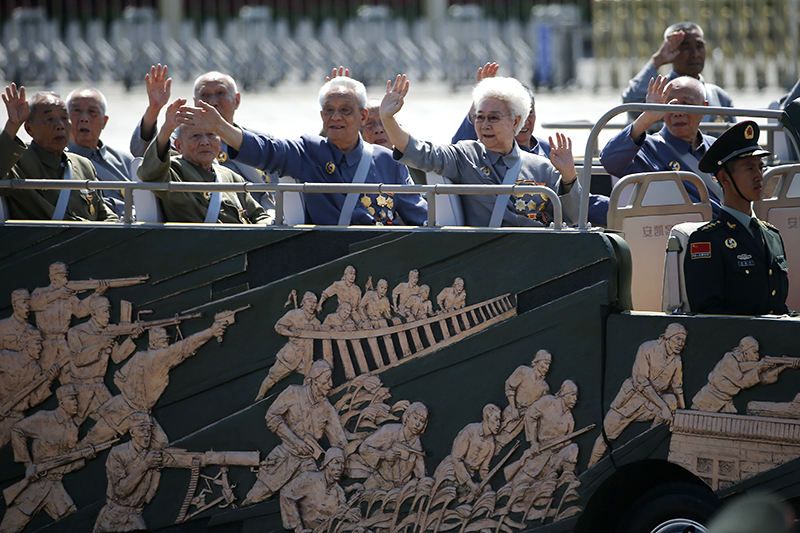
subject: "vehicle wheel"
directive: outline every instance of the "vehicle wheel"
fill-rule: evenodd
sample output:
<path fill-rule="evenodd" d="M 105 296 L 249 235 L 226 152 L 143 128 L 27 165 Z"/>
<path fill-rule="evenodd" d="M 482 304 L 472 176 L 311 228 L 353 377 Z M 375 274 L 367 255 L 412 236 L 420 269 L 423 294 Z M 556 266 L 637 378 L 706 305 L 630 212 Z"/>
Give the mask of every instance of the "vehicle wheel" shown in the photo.
<path fill-rule="evenodd" d="M 619 533 L 695 533 L 706 531 L 703 526 L 722 504 L 709 488 L 689 483 L 678 482 L 660 485 L 646 492 L 627 508 L 618 528 Z"/>

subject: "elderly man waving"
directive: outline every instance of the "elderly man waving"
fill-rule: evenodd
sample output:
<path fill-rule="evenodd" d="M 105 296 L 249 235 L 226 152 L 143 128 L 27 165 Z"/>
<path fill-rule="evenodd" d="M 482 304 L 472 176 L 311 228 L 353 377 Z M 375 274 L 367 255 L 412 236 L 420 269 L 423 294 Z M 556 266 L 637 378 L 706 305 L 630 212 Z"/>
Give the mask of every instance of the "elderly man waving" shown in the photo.
<path fill-rule="evenodd" d="M 577 223 L 581 190 L 571 151 L 571 140 L 557 133 L 557 145 L 550 139 L 551 147 L 550 160 L 520 149 L 514 137 L 522 128 L 531 107 L 531 97 L 520 82 L 512 78 L 485 78 L 473 90 L 473 99 L 476 110 L 475 125 L 478 141 L 464 141 L 449 145 L 438 145 L 413 138 L 397 122 L 395 115 L 402 108 L 409 86 L 405 75 L 398 75 L 393 85 L 389 82 L 381 107 L 381 118 L 387 135 L 395 148 L 394 157 L 408 166 L 429 172 L 436 172 L 457 183 L 470 184 L 529 184 L 544 185 L 554 190 L 561 199 L 565 221 L 569 224 Z M 473 226 L 542 226 L 553 220 L 552 202 L 548 195 L 537 193 L 520 197 L 511 196 L 479 195 L 465 196 L 462 200 L 466 222 Z"/>
<path fill-rule="evenodd" d="M 299 140 L 281 140 L 251 133 L 225 121 L 213 107 L 200 100 L 197 108 L 183 107 L 179 115 L 180 123 L 216 133 L 229 145 L 229 155 L 235 160 L 267 171 L 293 177 L 303 182 L 412 184 L 406 168 L 393 160 L 391 150 L 364 142 L 358 132 L 367 119 L 367 95 L 363 84 L 346 76 L 340 76 L 328 81 L 318 92 L 325 138 L 304 134 Z M 310 224 L 367 225 L 384 225 L 399 224 L 398 214 L 404 224 L 423 225 L 427 217 L 427 204 L 418 194 L 379 195 L 322 193 L 305 195 L 305 221 Z"/>

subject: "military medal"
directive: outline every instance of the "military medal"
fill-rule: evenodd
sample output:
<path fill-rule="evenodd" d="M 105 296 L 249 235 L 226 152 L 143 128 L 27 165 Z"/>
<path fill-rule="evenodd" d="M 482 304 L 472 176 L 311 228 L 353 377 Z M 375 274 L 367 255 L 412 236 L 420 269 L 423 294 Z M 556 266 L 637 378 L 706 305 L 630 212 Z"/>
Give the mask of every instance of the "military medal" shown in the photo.
<path fill-rule="evenodd" d="M 211 195 L 212 193 L 206 191 L 206 192 L 203 193 L 206 200 L 210 200 L 211 199 Z"/>
<path fill-rule="evenodd" d="M 382 196 L 384 195 L 379 195 L 378 197 L 377 195 L 376 201 L 377 205 L 382 207 L 386 206 L 386 197 Z"/>
<path fill-rule="evenodd" d="M 671 170 L 676 171 L 680 171 L 681 167 L 679 162 L 675 160 L 672 160 L 668 165 Z"/>
<path fill-rule="evenodd" d="M 226 152 L 222 151 L 221 150 L 216 158 L 217 162 L 221 164 L 227 161 L 228 157 Z"/>
<path fill-rule="evenodd" d="M 336 168 L 333 162 L 329 162 L 325 164 L 325 169 L 328 174 L 333 174 Z"/>
<path fill-rule="evenodd" d="M 386 207 L 390 209 L 393 209 L 394 206 L 393 199 L 390 197 L 386 199 Z"/>
<path fill-rule="evenodd" d="M 536 204 L 534 200 L 530 200 L 527 204 L 527 208 L 530 210 L 536 210 Z"/>
<path fill-rule="evenodd" d="M 733 238 L 729 238 L 725 240 L 725 244 L 729 249 L 733 249 L 737 247 L 737 243 Z"/>
<path fill-rule="evenodd" d="M 491 173 L 491 171 L 488 166 L 484 166 L 479 170 L 487 177 L 489 177 Z"/>
<path fill-rule="evenodd" d="M 523 199 L 518 199 L 515 203 L 515 208 L 519 211 L 521 211 L 525 210 L 526 204 Z"/>
<path fill-rule="evenodd" d="M 372 202 L 371 198 L 365 194 L 361 199 L 361 202 L 364 206 L 369 208 L 371 206 Z"/>
<path fill-rule="evenodd" d="M 96 207 L 92 204 L 90 204 L 89 209 L 90 215 L 94 216 L 96 211 L 95 208 Z"/>

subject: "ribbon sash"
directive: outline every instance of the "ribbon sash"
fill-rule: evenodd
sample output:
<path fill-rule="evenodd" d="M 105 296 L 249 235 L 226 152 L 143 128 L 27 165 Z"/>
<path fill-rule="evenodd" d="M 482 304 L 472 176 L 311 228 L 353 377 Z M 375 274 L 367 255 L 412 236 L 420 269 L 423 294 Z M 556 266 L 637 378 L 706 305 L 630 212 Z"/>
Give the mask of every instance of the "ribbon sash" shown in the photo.
<path fill-rule="evenodd" d="M 69 189 L 63 189 L 59 192 L 59 196 L 53 213 L 52 220 L 64 220 L 70 196 L 71 190 Z M 73 180 L 73 171 L 71 161 L 67 158 L 66 166 L 63 177 L 64 180 Z"/>
<path fill-rule="evenodd" d="M 489 227 L 500 227 L 502 223 L 504 213 L 507 208 L 509 197 L 498 193 L 489 223 Z M 517 161 L 506 173 L 502 183 L 504 185 L 509 185 L 516 182 L 521 166 L 522 159 L 521 154 L 517 154 L 521 157 L 518 157 Z"/>
<path fill-rule="evenodd" d="M 366 142 L 362 142 L 363 147 L 362 152 L 362 156 L 353 179 L 351 183 L 355 184 L 364 183 L 369 169 L 372 157 L 373 149 L 371 144 Z M 340 226 L 345 226 L 349 225 L 360 193 L 348 193 L 340 213 L 338 224 Z"/>

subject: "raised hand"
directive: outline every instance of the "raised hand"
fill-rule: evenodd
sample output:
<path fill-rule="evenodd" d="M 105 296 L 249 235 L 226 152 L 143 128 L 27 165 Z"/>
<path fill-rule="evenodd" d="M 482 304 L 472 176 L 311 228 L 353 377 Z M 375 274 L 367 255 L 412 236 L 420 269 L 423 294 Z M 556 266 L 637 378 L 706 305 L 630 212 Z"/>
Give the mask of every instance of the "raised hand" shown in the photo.
<path fill-rule="evenodd" d="M 182 108 L 186 104 L 187 100 L 182 98 L 178 98 L 168 106 L 165 117 L 165 123 L 162 130 L 167 130 L 170 134 L 182 123 L 179 119 L 179 114 Z"/>
<path fill-rule="evenodd" d="M 556 141 L 555 144 L 551 135 L 549 139 L 551 146 L 550 158 L 551 162 L 560 173 L 562 177 L 562 184 L 567 185 L 572 184 L 577 177 L 572 151 L 572 140 L 568 137 L 560 133 L 556 133 Z"/>
<path fill-rule="evenodd" d="M 202 101 L 198 101 L 198 107 L 184 106 L 179 109 L 177 115 L 178 123 L 199 130 L 206 132 L 213 132 L 219 134 L 219 127 L 227 123 L 219 113 L 216 108 Z"/>
<path fill-rule="evenodd" d="M 149 73 L 145 75 L 145 84 L 149 102 L 149 106 L 160 111 L 168 102 L 171 95 L 171 90 L 172 78 L 167 78 L 168 67 L 160 64 L 152 66 Z"/>
<path fill-rule="evenodd" d="M 349 69 L 344 68 L 343 66 L 339 66 L 338 69 L 334 67 L 332 70 L 331 76 L 326 77 L 326 82 L 330 81 L 333 78 L 345 76 L 348 77 L 350 76 Z"/>
<path fill-rule="evenodd" d="M 23 123 L 30 117 L 30 107 L 26 98 L 26 94 L 24 86 L 20 86 L 18 91 L 16 84 L 12 83 L 10 87 L 7 86 L 4 94 L 2 94 L 2 99 L 6 107 L 8 118 L 6 125 L 6 130 L 9 135 L 14 137 Z"/>
<path fill-rule="evenodd" d="M 667 36 L 662 43 L 657 51 L 651 56 L 651 60 L 656 67 L 657 68 L 665 64 L 671 64 L 680 52 L 680 46 L 683 41 L 685 35 L 684 31 L 680 30 Z"/>
<path fill-rule="evenodd" d="M 645 103 L 664 104 L 670 103 L 669 96 L 671 89 L 668 78 L 659 75 L 655 78 L 651 78 L 649 82 Z M 632 139 L 637 139 L 646 132 L 648 128 L 665 117 L 666 112 L 650 111 L 644 111 L 636 119 L 631 126 L 631 131 L 630 135 Z"/>
<path fill-rule="evenodd" d="M 392 117 L 403 108 L 405 94 L 407 95 L 410 85 L 405 74 L 397 75 L 394 85 L 391 80 L 387 81 L 387 91 L 381 103 L 380 110 L 381 118 L 388 117 Z"/>
<path fill-rule="evenodd" d="M 496 76 L 499 69 L 499 65 L 494 62 L 487 62 L 483 67 L 479 67 L 477 71 L 477 81 L 479 82 L 486 78 L 491 78 Z"/>

